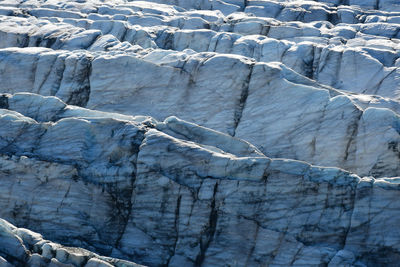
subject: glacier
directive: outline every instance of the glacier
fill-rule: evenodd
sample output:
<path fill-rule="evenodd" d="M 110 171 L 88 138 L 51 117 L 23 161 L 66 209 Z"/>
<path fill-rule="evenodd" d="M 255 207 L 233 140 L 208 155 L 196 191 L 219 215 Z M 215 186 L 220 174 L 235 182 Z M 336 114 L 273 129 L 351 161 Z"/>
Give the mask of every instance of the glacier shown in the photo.
<path fill-rule="evenodd" d="M 2 0 L 0 6 L 0 219 L 0 266 L 265 266 L 397 266 L 400 259 L 400 201 L 400 4 L 393 0 L 324 0 L 314 1 L 280 0 L 169 0 L 162 1 L 92 0 Z"/>

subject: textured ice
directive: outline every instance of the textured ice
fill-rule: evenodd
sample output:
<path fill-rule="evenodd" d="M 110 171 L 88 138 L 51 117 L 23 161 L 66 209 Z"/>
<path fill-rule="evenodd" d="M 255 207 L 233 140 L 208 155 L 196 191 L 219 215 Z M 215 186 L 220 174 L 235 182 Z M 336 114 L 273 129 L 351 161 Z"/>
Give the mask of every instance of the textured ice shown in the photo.
<path fill-rule="evenodd" d="M 317 1 L 263 0 L 156 0 L 148 1 L 58 0 L 36 1 L 2 0 L 0 6 L 0 217 L 6 219 L 0 221 L 0 266 L 136 266 L 140 264 L 153 266 L 396 266 L 400 258 L 399 210 L 400 142 L 400 4 L 393 0 L 325 0 Z"/>

